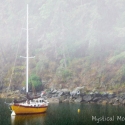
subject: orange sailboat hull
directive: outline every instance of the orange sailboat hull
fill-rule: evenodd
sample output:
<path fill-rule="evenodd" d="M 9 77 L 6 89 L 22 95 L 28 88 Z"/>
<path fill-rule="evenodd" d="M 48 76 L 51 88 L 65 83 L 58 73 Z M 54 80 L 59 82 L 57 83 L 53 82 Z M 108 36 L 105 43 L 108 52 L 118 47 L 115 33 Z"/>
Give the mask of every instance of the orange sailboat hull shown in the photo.
<path fill-rule="evenodd" d="M 35 107 L 29 106 L 25 106 L 15 105 L 11 105 L 11 109 L 15 112 L 16 115 L 21 114 L 19 115 L 24 114 L 37 114 L 46 112 L 48 106 Z"/>

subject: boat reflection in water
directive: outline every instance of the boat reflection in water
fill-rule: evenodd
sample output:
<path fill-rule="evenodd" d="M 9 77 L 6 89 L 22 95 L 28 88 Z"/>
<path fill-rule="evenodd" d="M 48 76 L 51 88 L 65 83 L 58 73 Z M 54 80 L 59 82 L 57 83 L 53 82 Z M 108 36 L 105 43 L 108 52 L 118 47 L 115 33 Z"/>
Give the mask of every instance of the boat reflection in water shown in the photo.
<path fill-rule="evenodd" d="M 11 116 L 11 125 L 30 125 L 37 124 L 40 125 L 38 124 L 43 125 L 44 124 L 44 120 L 46 115 L 46 113 L 42 114 L 38 114 L 32 115 L 21 115 Z"/>

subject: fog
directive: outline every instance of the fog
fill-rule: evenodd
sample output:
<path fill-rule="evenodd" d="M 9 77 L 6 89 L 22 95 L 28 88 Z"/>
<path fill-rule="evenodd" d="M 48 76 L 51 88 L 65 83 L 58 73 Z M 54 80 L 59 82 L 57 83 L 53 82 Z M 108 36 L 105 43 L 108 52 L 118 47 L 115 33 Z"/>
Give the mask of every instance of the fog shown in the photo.
<path fill-rule="evenodd" d="M 21 1 L 12 0 L 10 1 L 5 1 L 0 3 L 0 20 L 1 18 L 0 26 L 0 41 L 2 48 L 3 52 L 9 51 L 7 52 L 14 51 L 9 49 L 15 48 L 17 43 L 21 38 L 21 47 L 25 46 L 25 36 L 26 32 L 22 28 L 26 28 L 26 5 L 29 4 L 29 27 L 33 28 L 29 32 L 31 47 L 32 49 L 37 48 L 41 48 L 46 51 L 47 47 L 53 49 L 55 45 L 62 49 L 63 44 L 68 47 L 69 51 L 74 48 L 75 54 L 79 53 L 81 56 L 85 56 L 88 54 L 95 52 L 95 48 L 99 52 L 107 51 L 111 51 L 121 45 L 119 44 L 124 44 L 125 30 L 125 23 L 124 19 L 125 15 L 125 10 L 124 8 L 125 4 L 125 0 L 113 0 L 115 1 L 107 0 L 71 0 L 73 1 L 65 0 L 56 0 L 58 1 L 52 0 L 48 1 L 42 0 L 25 2 Z"/>
<path fill-rule="evenodd" d="M 90 57 L 94 60 L 98 60 L 102 61 L 107 58 L 114 57 L 108 61 L 111 62 L 114 58 L 116 56 L 121 59 L 122 57 L 124 60 L 125 42 L 125 0 L 41 0 L 33 1 L 29 0 L 25 1 L 9 0 L 9 1 L 5 0 L 0 2 L 0 58 L 1 76 L 1 80 L 11 68 L 13 64 L 17 51 L 18 45 L 19 47 L 18 55 L 25 56 L 26 34 L 26 30 L 23 28 L 26 28 L 26 17 L 27 3 L 29 6 L 29 29 L 29 35 L 30 51 L 30 55 L 36 56 L 36 62 L 39 62 L 40 59 L 53 61 L 54 60 L 60 63 L 59 66 L 63 61 L 63 66 L 67 67 L 69 59 Z M 19 59 L 17 61 L 19 65 L 23 63 L 23 60 Z"/>

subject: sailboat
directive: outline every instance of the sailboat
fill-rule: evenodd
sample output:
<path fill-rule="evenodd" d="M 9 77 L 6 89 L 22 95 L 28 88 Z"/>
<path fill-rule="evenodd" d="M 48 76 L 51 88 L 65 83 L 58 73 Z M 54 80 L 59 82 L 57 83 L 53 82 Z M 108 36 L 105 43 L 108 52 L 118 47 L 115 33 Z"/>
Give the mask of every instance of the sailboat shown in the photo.
<path fill-rule="evenodd" d="M 45 99 L 43 97 L 43 93 L 39 96 L 31 98 L 30 96 L 29 98 L 28 91 L 28 69 L 29 57 L 30 59 L 28 52 L 28 3 L 27 5 L 27 49 L 26 64 L 26 87 L 27 99 L 20 101 L 14 100 L 10 105 L 10 106 L 12 110 L 11 116 L 12 115 L 17 115 L 30 114 L 34 114 L 43 113 L 47 111 L 48 105 L 49 102 Z"/>

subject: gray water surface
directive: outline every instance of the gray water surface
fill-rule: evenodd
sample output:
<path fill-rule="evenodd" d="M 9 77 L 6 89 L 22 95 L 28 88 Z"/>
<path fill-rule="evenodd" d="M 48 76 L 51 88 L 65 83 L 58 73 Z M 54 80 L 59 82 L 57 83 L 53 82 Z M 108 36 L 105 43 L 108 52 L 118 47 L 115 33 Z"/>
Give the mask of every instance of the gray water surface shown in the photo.
<path fill-rule="evenodd" d="M 1 100 L 0 98 L 0 125 L 98 125 L 96 124 L 103 125 L 121 125 L 125 124 L 125 107 L 123 106 L 102 105 L 92 104 L 50 104 L 48 109 L 46 113 L 42 114 L 34 115 L 25 115 L 11 116 L 11 112 L 7 105 L 4 104 L 4 100 Z M 80 111 L 78 114 L 78 109 L 80 109 Z"/>

